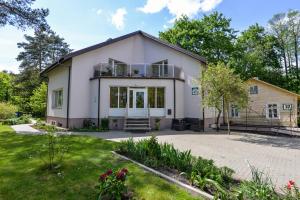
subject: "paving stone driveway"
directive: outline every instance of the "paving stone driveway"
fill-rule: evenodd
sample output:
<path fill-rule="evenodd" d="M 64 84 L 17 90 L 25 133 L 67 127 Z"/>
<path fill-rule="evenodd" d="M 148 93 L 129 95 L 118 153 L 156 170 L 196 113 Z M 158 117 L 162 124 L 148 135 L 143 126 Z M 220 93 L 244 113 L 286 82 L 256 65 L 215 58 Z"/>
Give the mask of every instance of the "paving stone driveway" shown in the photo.
<path fill-rule="evenodd" d="M 246 179 L 251 178 L 251 172 L 248 164 L 252 165 L 270 175 L 274 184 L 278 187 L 284 186 L 288 180 L 292 179 L 296 181 L 300 184 L 300 139 L 298 138 L 279 137 L 244 133 L 233 133 L 232 135 L 222 134 L 198 134 L 194 132 L 177 132 L 168 131 L 164 132 L 160 132 L 158 138 L 160 142 L 164 142 L 173 143 L 178 149 L 185 150 L 191 149 L 193 155 L 200 156 L 209 159 L 213 159 L 218 166 L 228 166 L 236 171 L 235 178 Z M 102 134 L 101 137 L 112 140 L 117 141 L 125 139 L 129 136 L 133 136 L 135 140 L 141 139 L 142 134 L 115 133 L 117 134 L 111 133 L 109 134 Z"/>

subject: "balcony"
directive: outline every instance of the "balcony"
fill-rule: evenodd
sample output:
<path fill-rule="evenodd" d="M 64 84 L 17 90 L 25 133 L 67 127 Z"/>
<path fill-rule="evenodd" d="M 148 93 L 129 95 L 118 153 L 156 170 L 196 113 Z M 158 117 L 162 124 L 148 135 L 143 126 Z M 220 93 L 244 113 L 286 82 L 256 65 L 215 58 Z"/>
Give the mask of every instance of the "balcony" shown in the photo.
<path fill-rule="evenodd" d="M 106 63 L 102 63 L 95 66 L 94 67 L 94 78 L 99 77 L 121 77 L 152 78 L 175 78 L 182 79 L 182 69 L 174 65 L 166 64 L 136 64 L 112 63 L 114 64 Z"/>

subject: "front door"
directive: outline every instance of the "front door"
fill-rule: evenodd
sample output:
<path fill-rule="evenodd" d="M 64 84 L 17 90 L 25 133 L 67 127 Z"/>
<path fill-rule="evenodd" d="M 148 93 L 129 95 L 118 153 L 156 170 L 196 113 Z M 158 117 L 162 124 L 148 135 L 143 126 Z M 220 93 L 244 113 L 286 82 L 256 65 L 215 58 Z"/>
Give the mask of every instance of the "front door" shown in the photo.
<path fill-rule="evenodd" d="M 147 102 L 147 90 L 144 88 L 129 88 L 129 92 L 128 97 L 129 95 L 129 101 L 128 116 L 131 117 L 147 117 L 148 113 Z"/>

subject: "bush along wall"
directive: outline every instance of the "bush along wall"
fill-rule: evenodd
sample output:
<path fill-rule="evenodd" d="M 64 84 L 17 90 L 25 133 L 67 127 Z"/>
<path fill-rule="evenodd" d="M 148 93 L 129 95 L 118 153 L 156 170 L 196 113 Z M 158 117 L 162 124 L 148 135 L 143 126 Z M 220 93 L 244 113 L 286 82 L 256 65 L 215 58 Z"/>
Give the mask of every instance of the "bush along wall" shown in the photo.
<path fill-rule="evenodd" d="M 191 155 L 191 151 L 180 151 L 170 144 L 165 143 L 163 144 L 158 143 L 157 138 L 153 136 L 151 138 L 141 140 L 134 142 L 132 138 L 121 142 L 117 147 L 116 152 L 162 172 L 169 173 L 176 176 L 181 180 L 185 181 L 215 196 L 216 199 L 227 200 L 274 200 L 278 199 L 289 200 L 293 200 L 300 199 L 300 192 L 294 181 L 289 181 L 287 186 L 283 189 L 285 194 L 278 194 L 275 190 L 274 186 L 268 177 L 254 168 L 251 169 L 252 173 L 252 181 L 238 181 L 233 178 L 234 171 L 227 167 L 217 167 L 212 160 L 204 159 L 200 157 L 195 157 Z"/>

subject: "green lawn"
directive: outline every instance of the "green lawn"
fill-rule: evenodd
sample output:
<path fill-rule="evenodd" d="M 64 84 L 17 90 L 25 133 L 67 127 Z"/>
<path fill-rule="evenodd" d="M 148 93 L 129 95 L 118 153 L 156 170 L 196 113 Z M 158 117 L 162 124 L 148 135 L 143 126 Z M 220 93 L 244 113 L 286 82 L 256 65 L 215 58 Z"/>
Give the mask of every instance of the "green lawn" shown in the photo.
<path fill-rule="evenodd" d="M 149 199 L 153 200 L 157 199 L 162 200 L 166 199 L 179 200 L 197 199 L 178 187 L 167 182 L 160 178 L 142 170 L 141 168 L 129 162 L 121 160 L 110 152 L 117 143 L 110 142 L 95 138 L 80 136 L 67 136 L 66 140 L 71 146 L 61 171 L 62 177 L 56 174 L 41 170 L 43 163 L 37 153 L 39 148 L 46 143 L 46 136 L 38 136 L 22 135 L 16 134 L 7 126 L 0 125 L 0 199 L 93 199 L 97 199 L 97 191 L 95 188 L 99 174 L 109 168 L 117 169 L 123 167 L 128 168 L 130 173 L 127 182 L 129 187 L 133 190 L 136 195 L 136 199 Z"/>

